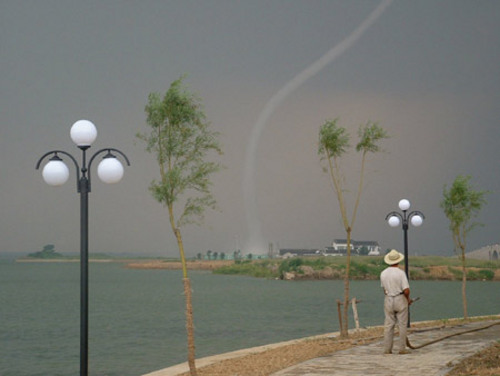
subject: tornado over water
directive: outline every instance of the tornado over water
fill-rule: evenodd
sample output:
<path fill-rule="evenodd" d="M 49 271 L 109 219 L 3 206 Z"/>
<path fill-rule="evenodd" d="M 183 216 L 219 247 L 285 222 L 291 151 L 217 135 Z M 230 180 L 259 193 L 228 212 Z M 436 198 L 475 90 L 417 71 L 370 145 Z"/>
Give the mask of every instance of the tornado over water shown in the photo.
<path fill-rule="evenodd" d="M 386 9 L 392 2 L 392 0 L 382 0 L 380 3 L 362 23 L 349 35 L 289 81 L 268 100 L 258 118 L 251 132 L 250 139 L 246 150 L 243 183 L 243 189 L 248 235 L 245 245 L 245 249 L 249 251 L 266 249 L 266 242 L 262 234 L 262 230 L 259 216 L 257 203 L 255 179 L 257 152 L 259 142 L 261 135 L 267 124 L 268 120 L 281 103 L 291 94 L 309 79 L 318 73 L 329 64 L 339 57 L 355 44 L 360 37 L 378 20 Z"/>

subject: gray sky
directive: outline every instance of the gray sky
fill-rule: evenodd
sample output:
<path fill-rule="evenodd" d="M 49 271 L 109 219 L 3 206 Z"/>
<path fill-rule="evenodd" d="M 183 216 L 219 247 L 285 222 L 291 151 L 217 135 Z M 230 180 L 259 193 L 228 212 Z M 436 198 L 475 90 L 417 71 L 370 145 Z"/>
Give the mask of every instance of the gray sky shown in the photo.
<path fill-rule="evenodd" d="M 471 175 L 475 188 L 492 191 L 478 220 L 485 225 L 469 234 L 469 250 L 499 242 L 498 229 L 500 164 L 498 154 L 500 133 L 500 1 L 430 0 L 395 0 L 351 47 L 286 97 L 274 110 L 257 141 L 253 182 L 257 205 L 256 216 L 263 237 L 254 242 L 245 212 L 243 178 L 248 167 L 244 157 L 259 116 L 274 95 L 291 80 L 350 35 L 380 5 L 378 1 L 287 0 L 263 1 L 19 1 L 1 0 L 0 7 L 0 252 L 27 252 L 40 251 L 45 244 L 54 244 L 59 252 L 79 251 L 79 200 L 71 168 L 71 179 L 62 187 L 47 187 L 34 163 L 46 152 L 60 148 L 80 159 L 80 152 L 69 137 L 70 126 L 80 118 L 93 121 L 99 134 L 90 152 L 111 146 L 126 153 L 131 162 L 122 181 L 112 186 L 99 182 L 94 166 L 90 208 L 90 252 L 136 252 L 174 256 L 178 254 L 165 209 L 151 197 L 146 187 L 158 174 L 154 158 L 135 139 L 135 133 L 146 130 L 144 108 L 150 91 L 166 92 L 171 82 L 187 72 L 187 85 L 202 98 L 208 119 L 221 135 L 226 169 L 213 177 L 214 191 L 221 212 L 207 212 L 204 225 L 183 228 L 186 251 L 190 257 L 208 250 L 230 253 L 238 246 L 245 252 L 266 252 L 269 241 L 282 248 L 320 248 L 330 245 L 333 239 L 345 237 L 335 196 L 327 175 L 323 173 L 317 152 L 317 132 L 325 120 L 338 117 L 355 139 L 358 126 L 369 120 L 378 121 L 392 136 L 383 145 L 386 152 L 369 159 L 365 189 L 353 233 L 354 240 L 377 240 L 383 248 L 402 248 L 402 230 L 390 228 L 383 218 L 405 197 L 427 217 L 422 227 L 409 230 L 410 252 L 451 255 L 453 246 L 447 220 L 439 207 L 444 184 L 450 184 L 458 174 Z M 354 151 L 343 162 L 347 189 L 356 191 L 360 158 Z"/>

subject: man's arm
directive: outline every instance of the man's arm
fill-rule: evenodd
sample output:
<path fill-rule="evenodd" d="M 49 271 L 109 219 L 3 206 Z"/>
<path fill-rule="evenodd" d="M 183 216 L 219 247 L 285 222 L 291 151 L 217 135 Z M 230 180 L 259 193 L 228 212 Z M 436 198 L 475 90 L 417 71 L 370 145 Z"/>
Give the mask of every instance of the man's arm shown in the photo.
<path fill-rule="evenodd" d="M 407 300 L 409 305 L 413 302 L 412 301 L 410 298 L 410 290 L 411 289 L 407 288 L 403 290 L 403 293 Z"/>

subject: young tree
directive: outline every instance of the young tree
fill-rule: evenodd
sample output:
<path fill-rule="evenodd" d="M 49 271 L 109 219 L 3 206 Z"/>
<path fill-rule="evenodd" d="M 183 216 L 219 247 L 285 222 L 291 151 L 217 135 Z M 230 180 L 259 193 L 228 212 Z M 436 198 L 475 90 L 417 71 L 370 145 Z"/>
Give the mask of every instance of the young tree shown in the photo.
<path fill-rule="evenodd" d="M 467 234 L 475 227 L 480 224 L 471 222 L 478 214 L 486 201 L 484 197 L 488 192 L 486 191 L 475 191 L 470 183 L 470 176 L 466 176 L 458 175 L 449 189 L 445 185 L 443 189 L 443 199 L 440 205 L 450 222 L 450 227 L 455 248 L 462 265 L 462 292 L 464 319 L 468 319 L 466 292 L 466 259 L 465 255 Z"/>
<path fill-rule="evenodd" d="M 146 150 L 156 156 L 159 169 L 159 180 L 152 181 L 150 188 L 153 197 L 167 208 L 171 228 L 176 238 L 182 264 L 183 281 L 186 305 L 186 322 L 188 349 L 188 362 L 191 375 L 196 375 L 193 316 L 190 281 L 188 277 L 181 227 L 191 223 L 200 223 L 207 208 L 215 208 L 215 200 L 210 191 L 211 185 L 210 176 L 221 168 L 219 164 L 206 159 L 209 152 L 223 153 L 217 139 L 218 133 L 210 131 L 201 103 L 197 96 L 187 90 L 182 77 L 173 82 L 163 97 L 158 93 L 150 93 L 146 107 L 147 124 L 150 128 L 148 133 L 136 135 L 146 143 Z"/>
<path fill-rule="evenodd" d="M 348 337 L 349 282 L 351 247 L 351 240 L 352 230 L 354 225 L 363 187 L 366 160 L 368 153 L 375 153 L 380 151 L 379 142 L 389 137 L 387 132 L 376 123 L 369 121 L 358 129 L 359 142 L 356 146 L 356 151 L 361 153 L 361 167 L 357 192 L 353 210 L 349 218 L 347 208 L 344 192 L 343 180 L 340 167 L 339 160 L 347 151 L 349 147 L 350 138 L 345 128 L 338 126 L 338 119 L 326 121 L 321 127 L 319 133 L 319 147 L 318 152 L 322 160 L 326 160 L 327 166 L 324 170 L 329 173 L 335 190 L 340 209 L 343 224 L 347 239 L 347 253 L 346 268 L 344 280 L 344 291 L 343 312 L 344 320 L 342 320 L 341 337 Z"/>

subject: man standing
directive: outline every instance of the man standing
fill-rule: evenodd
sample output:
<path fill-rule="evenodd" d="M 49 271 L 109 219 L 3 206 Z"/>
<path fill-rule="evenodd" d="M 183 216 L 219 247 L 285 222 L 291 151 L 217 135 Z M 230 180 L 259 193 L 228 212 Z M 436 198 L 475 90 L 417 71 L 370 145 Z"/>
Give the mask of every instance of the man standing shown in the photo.
<path fill-rule="evenodd" d="M 384 354 L 391 354 L 393 345 L 394 329 L 397 322 L 399 329 L 399 354 L 408 354 L 409 352 L 406 348 L 408 313 L 408 308 L 411 303 L 409 284 L 405 272 L 399 268 L 399 263 L 405 258 L 402 254 L 395 250 L 391 250 L 384 258 L 384 262 L 389 265 L 380 275 L 381 285 L 385 293 L 384 306 L 385 319 L 384 324 Z"/>

